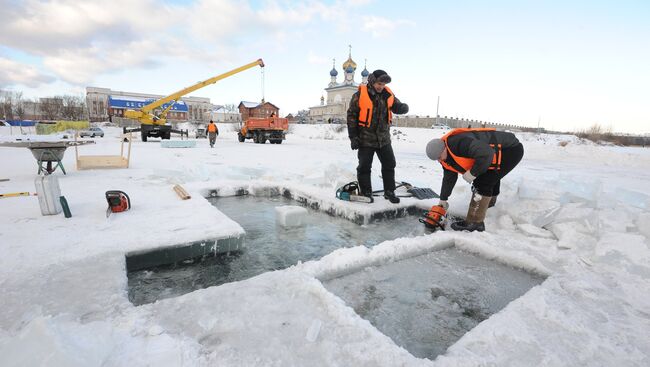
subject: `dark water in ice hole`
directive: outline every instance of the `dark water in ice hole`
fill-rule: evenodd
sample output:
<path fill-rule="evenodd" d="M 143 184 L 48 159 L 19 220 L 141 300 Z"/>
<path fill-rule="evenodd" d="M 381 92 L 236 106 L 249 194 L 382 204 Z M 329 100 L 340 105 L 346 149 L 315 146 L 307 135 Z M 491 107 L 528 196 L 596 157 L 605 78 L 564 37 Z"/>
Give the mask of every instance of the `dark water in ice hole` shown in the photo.
<path fill-rule="evenodd" d="M 128 274 L 129 298 L 134 305 L 150 303 L 160 299 L 175 297 L 198 289 L 246 279 L 268 271 L 283 269 L 298 263 L 321 258 L 339 248 L 363 245 L 370 247 L 385 241 L 401 237 L 414 237 L 424 234 L 424 228 L 415 216 L 375 222 L 364 226 L 308 208 L 309 215 L 304 218 L 302 227 L 284 228 L 276 224 L 275 206 L 298 205 L 295 201 L 279 196 L 274 197 L 238 196 L 209 199 L 218 209 L 242 226 L 246 232 L 244 250 L 202 259 L 131 272 Z"/>
<path fill-rule="evenodd" d="M 326 288 L 340 297 L 362 317 L 371 322 L 376 328 L 417 357 L 434 359 L 468 331 L 543 280 L 539 277 L 453 249 L 447 249 L 376 267 L 370 267 L 356 273 L 324 282 Z M 161 299 L 178 296 L 194 290 L 249 278 L 267 271 L 283 269 L 302 261 L 317 259 L 339 248 L 360 245 L 373 246 L 386 240 L 423 235 L 424 229 L 415 216 L 376 222 L 363 226 L 310 209 L 301 227 L 285 228 L 275 224 L 275 206 L 298 204 L 283 197 L 265 197 L 245 196 L 210 199 L 214 205 L 244 228 L 246 233 L 243 251 L 128 273 L 129 298 L 136 306 Z"/>
<path fill-rule="evenodd" d="M 323 282 L 327 289 L 341 298 L 359 315 L 416 357 L 434 359 L 479 323 L 500 310 L 534 286 L 539 284 L 545 279 L 451 248 L 375 267 L 370 267 L 349 275 Z"/>

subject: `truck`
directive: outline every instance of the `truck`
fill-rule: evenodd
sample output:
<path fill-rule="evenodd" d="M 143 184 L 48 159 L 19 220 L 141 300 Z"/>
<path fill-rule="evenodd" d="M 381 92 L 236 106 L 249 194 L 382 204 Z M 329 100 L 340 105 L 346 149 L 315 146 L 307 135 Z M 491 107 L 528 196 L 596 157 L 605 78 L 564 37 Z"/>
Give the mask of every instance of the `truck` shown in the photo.
<path fill-rule="evenodd" d="M 288 119 L 276 117 L 269 117 L 265 118 L 250 118 L 240 125 L 240 129 L 238 132 L 238 138 L 239 142 L 243 142 L 247 139 L 253 139 L 254 143 L 264 144 L 267 140 L 272 144 L 281 144 L 286 138 L 286 133 L 288 129 Z"/>
<path fill-rule="evenodd" d="M 265 66 L 262 58 L 255 61 L 225 73 L 200 82 L 152 102 L 136 110 L 126 109 L 124 117 L 138 121 L 141 126 L 134 128 L 124 127 L 123 131 L 125 134 L 129 132 L 140 132 L 142 141 L 146 142 L 148 137 L 159 137 L 163 139 L 170 139 L 171 133 L 176 133 L 188 137 L 188 130 L 174 130 L 171 125 L 167 123 L 166 115 L 176 102 L 183 96 L 208 85 L 213 84 L 220 80 L 258 65 L 263 68 Z M 161 111 L 156 114 L 160 109 Z"/>
<path fill-rule="evenodd" d="M 206 128 L 202 128 L 200 127 L 196 129 L 195 136 L 196 139 L 205 138 L 207 138 L 207 133 Z"/>

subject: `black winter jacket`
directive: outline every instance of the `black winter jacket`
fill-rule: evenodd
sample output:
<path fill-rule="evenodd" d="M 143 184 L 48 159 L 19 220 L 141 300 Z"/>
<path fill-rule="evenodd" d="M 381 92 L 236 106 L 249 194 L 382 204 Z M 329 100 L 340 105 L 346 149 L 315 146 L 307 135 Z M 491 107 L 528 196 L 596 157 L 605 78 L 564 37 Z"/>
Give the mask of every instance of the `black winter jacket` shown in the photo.
<path fill-rule="evenodd" d="M 480 132 L 466 132 L 451 136 L 447 141 L 449 149 L 457 156 L 476 159 L 470 171 L 475 178 L 489 170 L 495 150 L 489 145 L 491 142 L 491 136 L 493 133 L 497 144 L 501 144 L 503 149 L 507 149 L 515 146 L 521 144 L 513 133 L 499 131 L 489 132 L 482 131 Z M 440 200 L 447 200 L 453 189 L 458 178 L 458 173 L 443 168 L 444 172 L 440 196 Z M 453 159 L 449 154 L 445 162 L 459 171 L 464 171 Z"/>
<path fill-rule="evenodd" d="M 368 93 L 373 105 L 373 112 L 370 128 L 359 126 L 359 90 L 352 96 L 347 113 L 348 134 L 351 141 L 358 138 L 360 147 L 366 147 L 379 148 L 391 144 L 390 135 L 390 126 L 388 122 L 388 110 L 387 101 L 390 95 L 385 89 L 381 93 L 377 93 L 372 87 L 368 87 Z M 396 114 L 400 114 L 408 112 L 408 106 L 395 97 L 391 111 Z"/>

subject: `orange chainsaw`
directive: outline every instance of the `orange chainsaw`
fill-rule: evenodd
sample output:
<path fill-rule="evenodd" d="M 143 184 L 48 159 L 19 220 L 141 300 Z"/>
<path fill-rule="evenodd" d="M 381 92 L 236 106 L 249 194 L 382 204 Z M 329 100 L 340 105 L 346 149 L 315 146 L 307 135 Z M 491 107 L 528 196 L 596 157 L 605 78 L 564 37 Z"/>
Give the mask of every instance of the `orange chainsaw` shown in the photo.
<path fill-rule="evenodd" d="M 446 210 L 442 206 L 438 205 L 433 205 L 429 211 L 424 213 L 422 218 L 418 220 L 425 225 L 425 227 L 433 231 L 437 231 L 438 229 L 445 230 L 447 215 Z"/>
<path fill-rule="evenodd" d="M 106 216 L 109 217 L 111 213 L 117 213 L 126 211 L 131 208 L 130 198 L 125 192 L 117 190 L 111 190 L 104 193 L 108 203 L 108 207 L 106 212 Z"/>

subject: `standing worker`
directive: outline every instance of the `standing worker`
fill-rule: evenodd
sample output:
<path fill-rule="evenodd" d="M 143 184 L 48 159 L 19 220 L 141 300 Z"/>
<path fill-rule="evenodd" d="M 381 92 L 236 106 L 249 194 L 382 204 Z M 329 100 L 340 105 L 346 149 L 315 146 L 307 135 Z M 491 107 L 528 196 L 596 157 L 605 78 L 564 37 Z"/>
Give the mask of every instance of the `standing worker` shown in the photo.
<path fill-rule="evenodd" d="M 433 139 L 427 144 L 426 153 L 430 159 L 439 161 L 443 168 L 444 172 L 440 193 L 440 200 L 438 205 L 447 210 L 449 205 L 447 201 L 460 173 L 464 180 L 471 184 L 473 192 L 466 219 L 451 224 L 453 230 L 480 231 L 485 231 L 484 220 L 488 208 L 495 205 L 496 199 L 500 192 L 500 182 L 522 159 L 524 152 L 523 146 L 512 133 L 497 131 L 491 128 L 456 128 L 438 139 Z"/>
<path fill-rule="evenodd" d="M 210 145 L 210 147 L 213 147 L 215 143 L 217 137 L 219 133 L 218 129 L 216 125 L 211 119 L 207 127 L 207 131 Z"/>
<path fill-rule="evenodd" d="M 368 76 L 367 84 L 361 84 L 358 91 L 352 96 L 347 115 L 348 134 L 351 142 L 352 150 L 358 150 L 358 158 L 357 177 L 361 194 L 369 198 L 372 203 L 371 167 L 375 152 L 381 163 L 381 168 L 383 183 L 384 197 L 392 203 L 399 203 L 400 199 L 395 196 L 395 171 L 396 162 L 390 139 L 390 126 L 392 122 L 392 114 L 407 114 L 409 109 L 408 105 L 400 102 L 386 85 L 391 82 L 391 78 L 384 70 L 376 70 Z"/>

